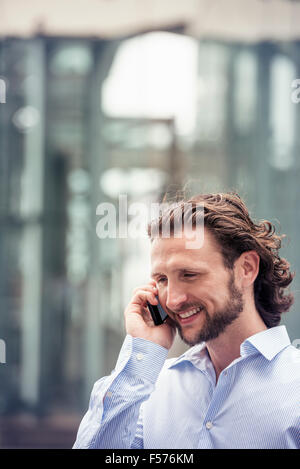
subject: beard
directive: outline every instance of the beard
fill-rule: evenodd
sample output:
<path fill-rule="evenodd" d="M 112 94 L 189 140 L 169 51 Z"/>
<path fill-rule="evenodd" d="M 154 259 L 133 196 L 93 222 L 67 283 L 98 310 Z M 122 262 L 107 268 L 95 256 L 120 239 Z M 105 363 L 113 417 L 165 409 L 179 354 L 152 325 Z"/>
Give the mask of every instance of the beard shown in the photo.
<path fill-rule="evenodd" d="M 199 331 L 197 331 L 193 339 L 188 339 L 184 334 L 182 326 L 176 322 L 175 323 L 177 329 L 180 337 L 188 346 L 193 346 L 202 342 L 206 342 L 217 338 L 231 324 L 238 318 L 243 310 L 244 306 L 243 296 L 240 290 L 236 287 L 233 274 L 232 272 L 228 284 L 229 298 L 220 311 L 216 311 L 212 318 L 204 307 L 200 314 L 205 314 L 205 320 L 204 324 Z"/>

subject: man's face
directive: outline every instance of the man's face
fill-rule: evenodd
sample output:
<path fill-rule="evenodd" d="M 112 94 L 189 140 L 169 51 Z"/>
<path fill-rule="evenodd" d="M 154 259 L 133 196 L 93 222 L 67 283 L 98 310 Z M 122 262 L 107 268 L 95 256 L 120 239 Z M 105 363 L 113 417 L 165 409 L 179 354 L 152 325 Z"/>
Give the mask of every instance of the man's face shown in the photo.
<path fill-rule="evenodd" d="M 182 340 L 191 346 L 204 341 L 212 340 L 225 330 L 228 325 L 238 318 L 244 307 L 243 296 L 235 284 L 234 277 L 234 272 L 225 269 L 220 248 L 211 234 L 205 229 L 203 246 L 199 249 L 186 249 L 187 239 L 183 236 L 179 238 L 157 238 L 152 243 L 151 256 L 152 276 L 157 283 L 160 303 L 175 323 Z"/>

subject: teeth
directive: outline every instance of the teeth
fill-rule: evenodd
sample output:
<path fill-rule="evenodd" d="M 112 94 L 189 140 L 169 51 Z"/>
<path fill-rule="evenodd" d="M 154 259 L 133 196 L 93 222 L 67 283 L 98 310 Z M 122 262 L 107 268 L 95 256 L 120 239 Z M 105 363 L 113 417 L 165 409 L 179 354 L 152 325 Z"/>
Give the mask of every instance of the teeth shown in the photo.
<path fill-rule="evenodd" d="M 196 308 L 187 312 L 186 312 L 178 315 L 182 318 L 186 318 L 191 316 L 195 314 L 201 310 L 202 308 L 198 307 L 200 308 Z"/>

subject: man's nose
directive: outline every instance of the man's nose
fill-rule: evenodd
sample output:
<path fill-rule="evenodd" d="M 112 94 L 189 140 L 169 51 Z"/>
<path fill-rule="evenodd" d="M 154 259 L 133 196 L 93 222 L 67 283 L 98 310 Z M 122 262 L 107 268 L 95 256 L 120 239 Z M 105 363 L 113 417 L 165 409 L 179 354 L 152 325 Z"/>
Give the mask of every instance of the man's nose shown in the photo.
<path fill-rule="evenodd" d="M 171 286 L 169 282 L 167 293 L 166 305 L 168 309 L 172 310 L 170 311 L 175 311 L 179 310 L 182 304 L 186 303 L 187 299 L 187 296 L 185 292 L 177 286 Z"/>

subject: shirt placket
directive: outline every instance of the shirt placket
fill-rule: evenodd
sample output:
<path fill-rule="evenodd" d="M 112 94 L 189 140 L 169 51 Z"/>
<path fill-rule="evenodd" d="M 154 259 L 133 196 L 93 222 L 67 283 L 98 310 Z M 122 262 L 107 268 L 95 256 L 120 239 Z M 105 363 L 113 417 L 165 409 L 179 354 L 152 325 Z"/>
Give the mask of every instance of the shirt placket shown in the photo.
<path fill-rule="evenodd" d="M 206 413 L 204 417 L 202 426 L 200 431 L 199 438 L 198 449 L 205 448 L 211 449 L 215 447 L 216 442 L 214 438 L 215 426 L 218 425 L 217 418 L 219 412 L 224 402 L 227 398 L 230 392 L 232 384 L 233 383 L 236 370 L 236 364 L 232 364 L 222 371 L 218 379 L 217 384 L 213 383 L 213 390 L 211 400 Z M 212 383 L 211 375 L 209 378 L 211 383 Z"/>

